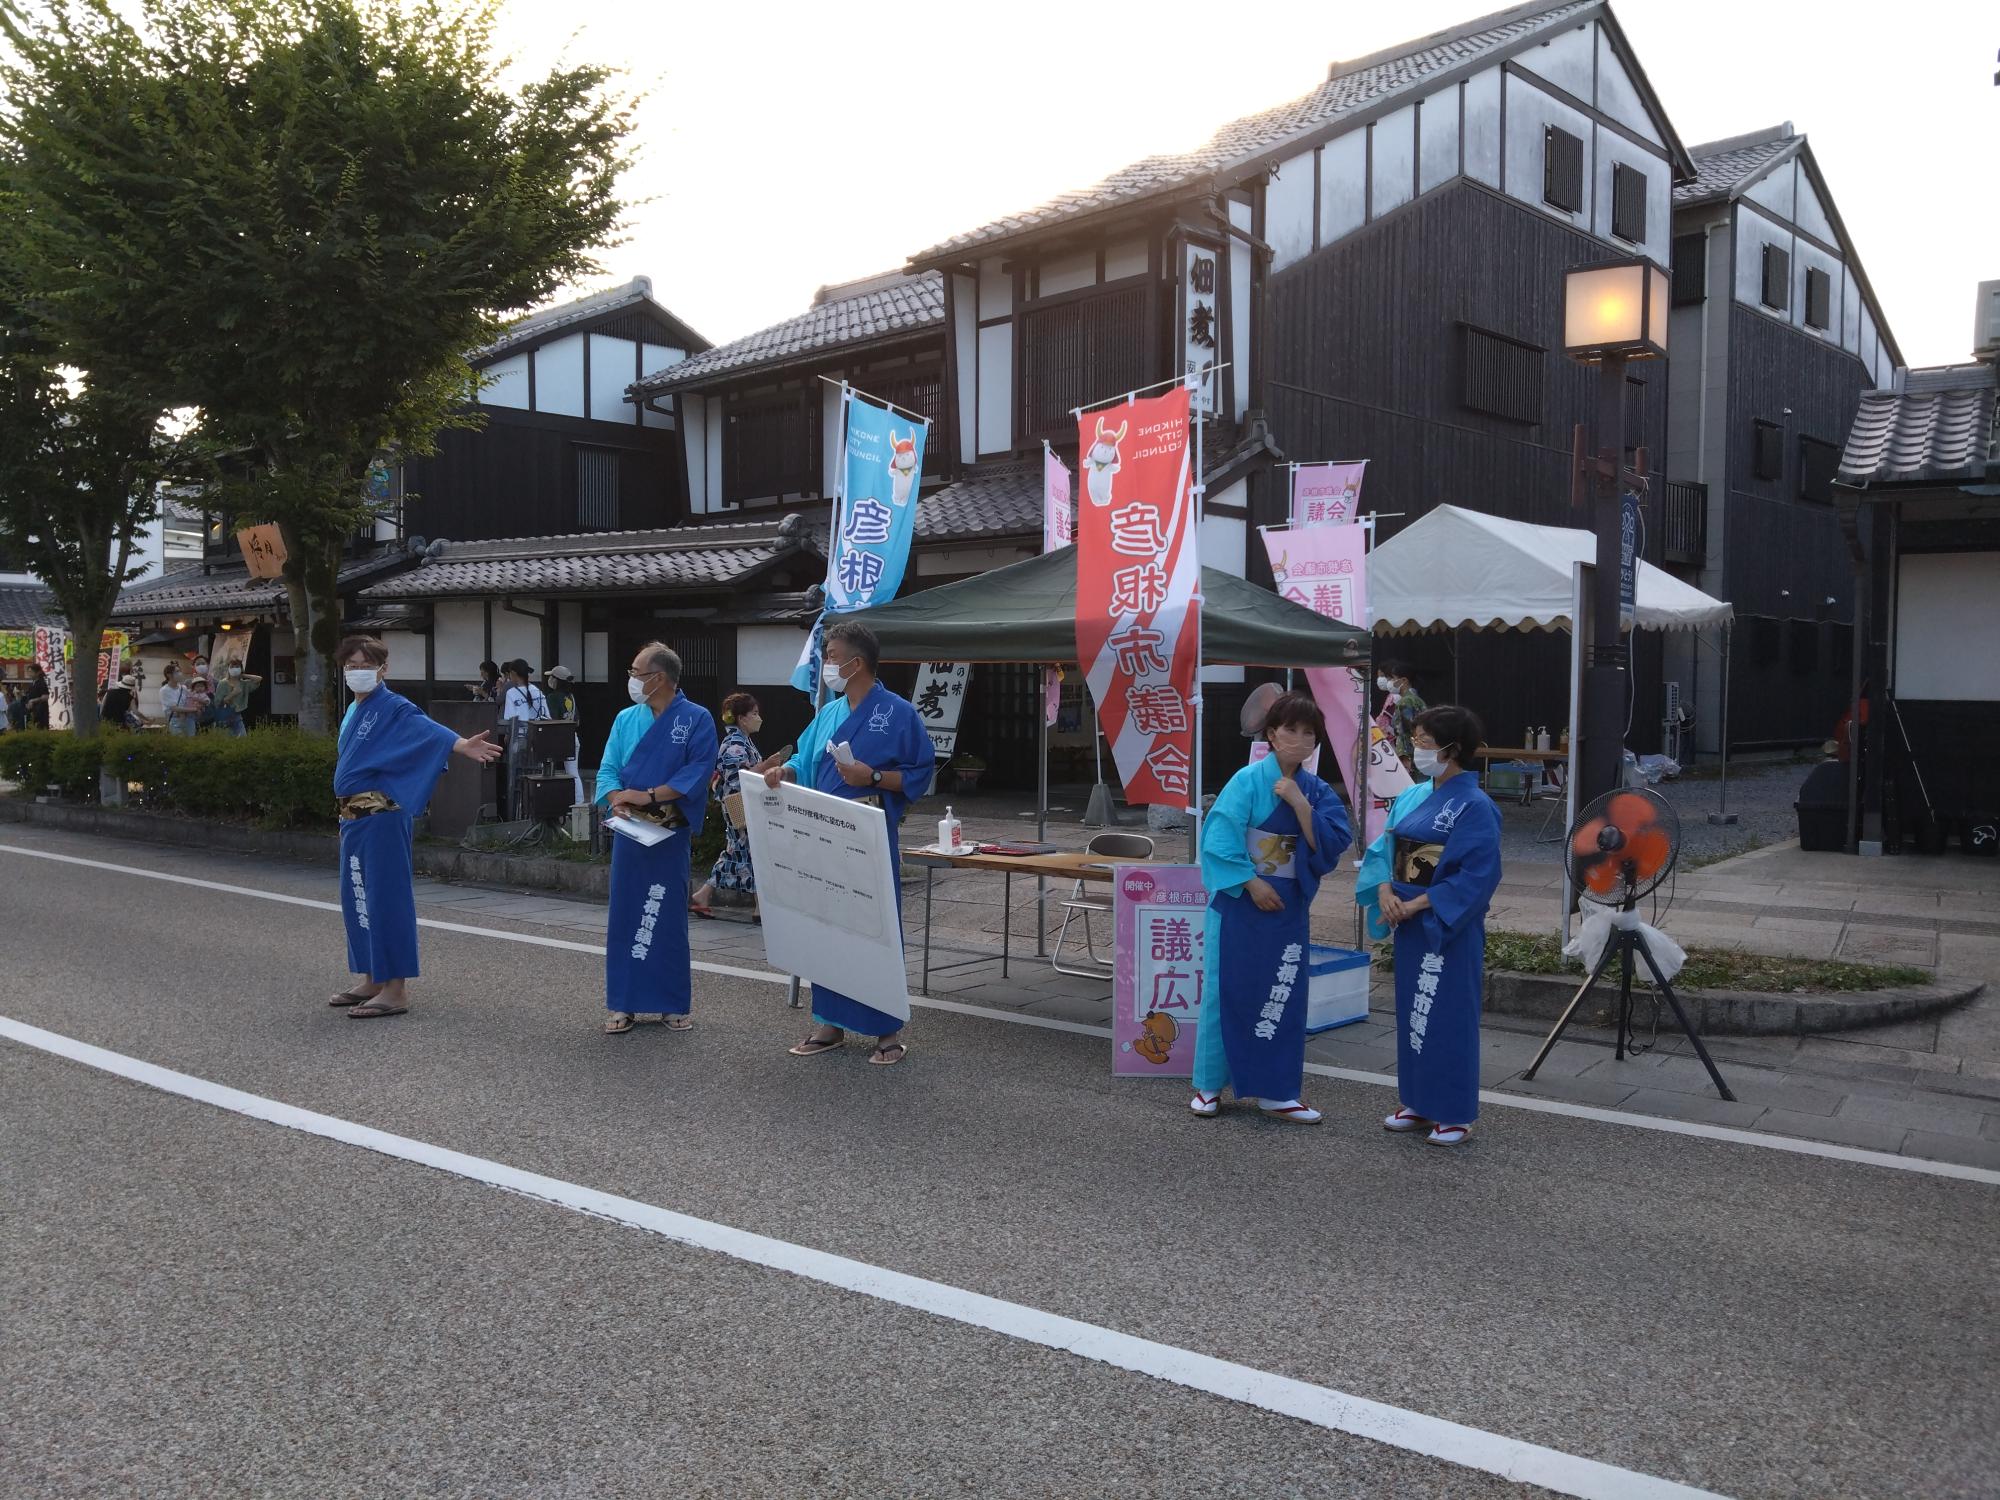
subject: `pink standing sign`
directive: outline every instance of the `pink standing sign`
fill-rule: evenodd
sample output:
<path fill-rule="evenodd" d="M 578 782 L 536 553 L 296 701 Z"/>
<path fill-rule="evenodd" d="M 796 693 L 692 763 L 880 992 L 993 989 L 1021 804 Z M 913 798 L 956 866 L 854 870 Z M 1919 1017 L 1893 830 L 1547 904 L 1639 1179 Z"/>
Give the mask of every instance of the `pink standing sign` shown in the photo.
<path fill-rule="evenodd" d="M 1207 896 L 1198 866 L 1155 865 L 1120 868 L 1114 881 L 1115 967 L 1113 1010 L 1113 1075 L 1191 1078 L 1204 972 L 1203 946 Z"/>

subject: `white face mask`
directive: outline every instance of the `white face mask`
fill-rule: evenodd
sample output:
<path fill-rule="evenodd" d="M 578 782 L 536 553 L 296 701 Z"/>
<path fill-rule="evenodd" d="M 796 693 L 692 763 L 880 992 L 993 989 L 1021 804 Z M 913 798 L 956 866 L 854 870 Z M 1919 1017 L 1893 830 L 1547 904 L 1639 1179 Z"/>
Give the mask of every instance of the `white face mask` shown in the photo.
<path fill-rule="evenodd" d="M 241 677 L 243 668 L 238 665 L 232 665 L 228 670 L 228 674 L 232 677 Z"/>
<path fill-rule="evenodd" d="M 381 679 L 379 669 L 372 667 L 351 667 L 344 670 L 344 680 L 350 691 L 359 696 L 372 691 L 380 684 Z"/>
<path fill-rule="evenodd" d="M 845 693 L 852 678 L 843 675 L 835 664 L 827 661 L 822 668 L 822 681 L 829 690 L 835 693 Z"/>
<path fill-rule="evenodd" d="M 646 679 L 636 676 L 628 676 L 628 692 L 634 704 L 642 704 L 648 700 L 648 690 L 646 686 Z"/>
<path fill-rule="evenodd" d="M 1419 746 L 1413 748 L 1413 761 L 1419 773 L 1427 778 L 1435 778 L 1447 765 L 1448 761 L 1439 751 Z"/>
<path fill-rule="evenodd" d="M 1385 675 L 1379 675 L 1376 679 L 1376 687 L 1385 692 L 1393 690 L 1393 685 L 1390 679 Z"/>

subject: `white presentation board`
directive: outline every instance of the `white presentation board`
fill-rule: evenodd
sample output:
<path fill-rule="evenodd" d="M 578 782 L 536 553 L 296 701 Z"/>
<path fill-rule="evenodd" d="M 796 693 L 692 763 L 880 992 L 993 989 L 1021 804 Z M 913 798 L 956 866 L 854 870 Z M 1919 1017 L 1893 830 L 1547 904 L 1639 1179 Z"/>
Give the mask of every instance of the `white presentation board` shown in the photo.
<path fill-rule="evenodd" d="M 747 776 L 742 783 L 745 823 L 755 869 L 767 960 L 778 969 L 828 986 L 906 1022 L 910 1009 L 895 872 L 890 863 L 886 816 L 879 808 L 788 783 L 774 790 Z"/>
<path fill-rule="evenodd" d="M 1900 561 L 1895 640 L 1895 697 L 1901 701 L 2000 701 L 2000 567 L 2000 551 L 1904 554 Z"/>

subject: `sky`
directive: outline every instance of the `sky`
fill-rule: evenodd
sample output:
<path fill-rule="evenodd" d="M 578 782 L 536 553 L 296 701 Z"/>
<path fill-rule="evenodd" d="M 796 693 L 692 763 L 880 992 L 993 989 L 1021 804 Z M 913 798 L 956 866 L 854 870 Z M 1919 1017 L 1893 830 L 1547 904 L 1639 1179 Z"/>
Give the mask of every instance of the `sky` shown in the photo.
<path fill-rule="evenodd" d="M 642 93 L 626 241 L 604 252 L 602 286 L 649 275 L 657 298 L 712 341 L 723 343 L 804 310 L 817 287 L 900 267 L 911 253 L 1150 155 L 1193 147 L 1225 121 L 1309 93 L 1335 59 L 1357 57 L 1499 9 L 1494 0 L 1259 0 L 1254 4 L 1009 0 L 1002 4 L 698 3 L 671 0 L 506 0 L 499 41 L 521 68 L 543 68 L 559 57 L 620 67 L 624 87 Z M 1613 8 L 1681 140 L 1689 145 L 1789 121 L 1807 135 L 1907 365 L 1949 363 L 1969 357 L 1977 281 L 2000 278 L 2000 194 L 1992 188 L 2000 129 L 2000 8 L 1990 0 L 1900 0 L 1895 6 L 1750 0 L 1624 0 Z"/>

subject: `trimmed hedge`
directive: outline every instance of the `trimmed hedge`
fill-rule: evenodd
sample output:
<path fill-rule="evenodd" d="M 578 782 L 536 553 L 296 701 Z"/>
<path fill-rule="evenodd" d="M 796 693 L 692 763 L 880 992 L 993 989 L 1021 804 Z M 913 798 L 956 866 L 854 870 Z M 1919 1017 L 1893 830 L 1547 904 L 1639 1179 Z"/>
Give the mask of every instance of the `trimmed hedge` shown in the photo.
<path fill-rule="evenodd" d="M 54 783 L 66 798 L 96 800 L 100 771 L 109 771 L 131 784 L 143 785 L 147 805 L 200 817 L 254 822 L 267 827 L 330 827 L 335 825 L 333 784 L 337 747 L 332 739 L 305 734 L 293 728 L 260 728 L 241 738 L 209 733 L 186 739 L 161 732 L 134 733 L 107 729 L 89 738 L 52 730 L 0 733 L 0 774 L 35 793 Z"/>

